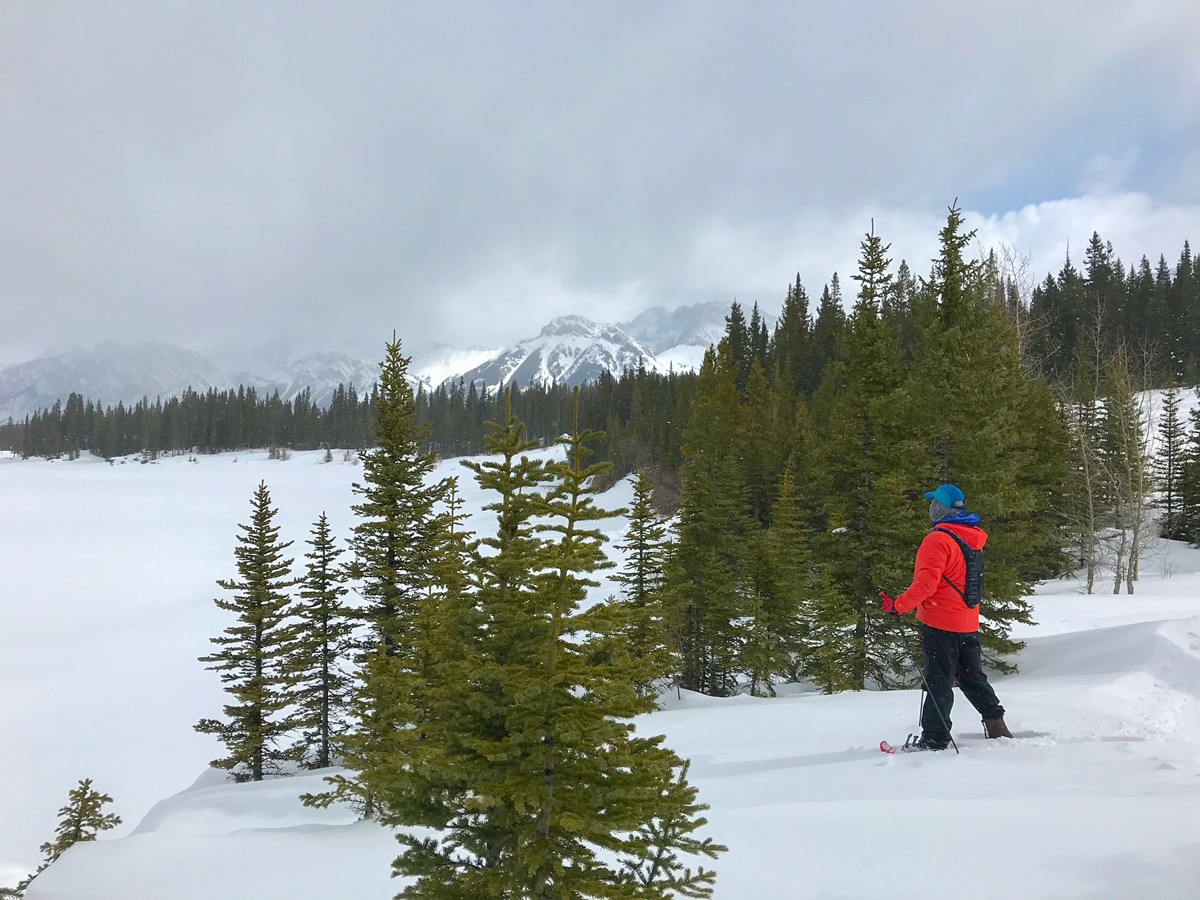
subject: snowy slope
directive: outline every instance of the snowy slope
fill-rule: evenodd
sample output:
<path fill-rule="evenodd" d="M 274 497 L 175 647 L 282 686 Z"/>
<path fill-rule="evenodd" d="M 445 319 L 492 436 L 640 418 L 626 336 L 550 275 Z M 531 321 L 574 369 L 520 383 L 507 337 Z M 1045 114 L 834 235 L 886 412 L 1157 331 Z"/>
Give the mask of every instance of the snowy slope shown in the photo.
<path fill-rule="evenodd" d="M 1033 599 L 1039 624 L 1023 629 L 1022 673 L 996 682 L 1018 741 L 985 742 L 977 719 L 960 696 L 952 716 L 962 752 L 885 757 L 876 750 L 880 738 L 900 742 L 914 726 L 919 697 L 916 691 L 822 695 L 792 691 L 776 699 L 677 697 L 640 723 L 693 762 L 691 776 L 711 809 L 708 833 L 731 848 L 718 862 L 717 898 L 1011 898 L 1192 898 L 1200 875 L 1200 552 L 1172 543 L 1145 560 L 1136 596 L 1083 595 L 1074 580 L 1044 585 Z M 190 726 L 222 703 L 219 683 L 195 659 L 227 622 L 212 603 L 215 579 L 230 576 L 235 532 L 259 478 L 270 485 L 284 536 L 301 543 L 323 509 L 337 534 L 347 534 L 354 465 L 302 452 L 284 463 L 255 454 L 169 459 L 151 465 L 0 460 L 0 490 L 10 514 L 0 519 L 6 589 L 0 596 L 0 704 L 7 738 L 0 748 L 0 876 L 32 870 L 68 789 L 85 776 L 111 795 L 126 824 L 100 841 L 74 848 L 36 881 L 29 900 L 386 897 L 400 888 L 387 876 L 397 847 L 387 833 L 340 810 L 308 811 L 294 798 L 319 783 L 319 774 L 250 785 L 228 785 L 204 766 L 218 748 Z M 462 479 L 474 528 L 485 528 L 480 492 Z M 608 495 L 611 507 L 629 501 L 628 483 Z M 607 533 L 619 536 L 620 520 L 607 521 Z"/>
<path fill-rule="evenodd" d="M 415 386 L 419 385 L 428 391 L 485 363 L 497 356 L 501 351 L 494 349 L 458 349 L 442 346 L 414 352 L 409 369 L 409 375 Z"/>
<path fill-rule="evenodd" d="M 719 342 L 725 333 L 725 317 L 730 311 L 731 304 L 719 301 L 685 305 L 668 310 L 663 307 L 654 307 L 641 313 L 631 321 L 620 324 L 620 328 L 661 359 L 681 347 L 699 347 L 706 348 Z"/>

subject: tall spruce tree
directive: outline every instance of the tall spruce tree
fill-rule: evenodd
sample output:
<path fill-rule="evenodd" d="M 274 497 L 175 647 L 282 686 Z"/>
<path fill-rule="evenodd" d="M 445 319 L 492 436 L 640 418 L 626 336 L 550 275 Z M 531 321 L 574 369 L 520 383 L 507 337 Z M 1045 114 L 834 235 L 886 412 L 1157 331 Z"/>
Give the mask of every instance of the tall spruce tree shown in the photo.
<path fill-rule="evenodd" d="M 363 482 L 353 484 L 353 491 L 361 500 L 351 508 L 359 521 L 353 528 L 354 574 L 361 580 L 362 592 L 367 604 L 364 615 L 372 630 L 372 641 L 389 655 L 412 658 L 415 652 L 413 624 L 429 585 L 429 564 L 436 554 L 442 532 L 440 517 L 449 488 L 446 480 L 431 480 L 436 461 L 433 453 L 423 449 L 429 429 L 418 422 L 413 390 L 406 377 L 411 360 L 403 355 L 400 341 L 394 337 L 387 345 L 377 388 L 378 419 L 375 429 L 376 446 L 362 456 Z"/>
<path fill-rule="evenodd" d="M 444 632 L 452 637 L 439 658 L 429 695 L 432 714 L 424 726 L 425 740 L 416 748 L 419 758 L 398 760 L 408 771 L 408 778 L 379 779 L 381 792 L 388 795 L 384 818 L 394 824 L 420 825 L 438 832 L 439 838 L 399 837 L 407 847 L 395 863 L 396 873 L 416 880 L 401 896 L 435 898 L 468 898 L 511 852 L 511 836 L 500 816 L 493 820 L 488 797 L 501 794 L 503 781 L 493 767 L 507 756 L 499 749 L 507 733 L 511 701 L 504 677 L 504 665 L 519 658 L 518 642 L 528 639 L 531 618 L 524 611 L 533 605 L 543 541 L 535 521 L 545 509 L 543 490 L 548 477 L 544 461 L 527 455 L 538 443 L 524 439 L 524 427 L 512 413 L 513 393 L 504 391 L 504 424 L 489 422 L 484 446 L 490 458 L 463 462 L 483 489 L 496 493 L 497 499 L 483 508 L 496 514 L 495 532 L 480 538 L 471 549 L 470 574 L 449 592 Z"/>
<path fill-rule="evenodd" d="M 277 745 L 294 726 L 290 713 L 296 679 L 287 666 L 297 631 L 290 619 L 293 603 L 288 591 L 299 582 L 291 576 L 293 560 L 284 554 L 292 542 L 281 542 L 274 520 L 277 513 L 265 483 L 260 482 L 251 500 L 250 524 L 240 524 L 235 556 L 239 578 L 217 581 L 220 588 L 233 593 L 232 599 L 214 599 L 219 609 L 236 614 L 237 622 L 227 627 L 222 635 L 210 639 L 220 650 L 199 659 L 218 674 L 233 702 L 224 705 L 225 720 L 203 719 L 194 727 L 200 733 L 216 735 L 229 754 L 210 763 L 216 768 L 229 769 L 238 781 L 260 781 L 289 755 Z"/>
<path fill-rule="evenodd" d="M 812 530 L 806 526 L 804 511 L 798 495 L 793 468 L 790 463 L 782 476 L 772 524 L 766 535 L 766 546 L 772 560 L 775 578 L 773 608 L 767 612 L 778 640 L 778 645 L 786 656 L 786 675 L 794 680 L 806 679 L 826 694 L 861 686 L 856 681 L 852 642 L 846 637 L 853 632 L 857 619 L 844 591 L 830 577 L 827 563 L 816 556 Z"/>
<path fill-rule="evenodd" d="M 809 309 L 809 300 L 798 273 L 794 284 L 789 286 L 784 304 L 771 339 L 770 353 L 772 381 L 786 393 L 793 395 L 802 389 L 808 376 L 812 324 Z"/>
<path fill-rule="evenodd" d="M 811 351 L 808 357 L 808 370 L 802 382 L 802 391 L 810 398 L 823 381 L 826 366 L 836 356 L 838 343 L 846 326 L 846 315 L 843 308 L 839 280 L 836 272 L 830 282 L 823 289 L 811 335 Z"/>
<path fill-rule="evenodd" d="M 757 358 L 752 365 L 744 400 L 744 433 L 740 439 L 751 512 L 763 529 L 769 525 L 771 513 L 788 449 L 787 442 L 792 426 L 790 419 L 794 405 L 792 395 L 769 386 L 765 369 Z"/>
<path fill-rule="evenodd" d="M 288 670 L 295 677 L 294 700 L 294 723 L 303 735 L 299 749 L 306 764 L 313 768 L 323 768 L 334 764 L 339 738 L 346 728 L 353 683 L 350 673 L 353 647 L 354 614 L 343 599 L 347 593 L 346 574 L 338 559 L 343 551 L 335 545 L 326 514 L 322 512 L 311 533 L 305 575 L 300 583 L 299 598 L 294 613 L 298 620 L 295 639 L 288 662 Z"/>
<path fill-rule="evenodd" d="M 527 897 L 531 898 L 707 896 L 714 876 L 708 871 L 686 872 L 676 858 L 680 848 L 713 856 L 722 848 L 690 837 L 704 822 L 680 760 L 656 738 L 637 737 L 631 719 L 653 708 L 654 698 L 637 693 L 635 667 L 623 647 L 620 609 L 604 603 L 581 609 L 594 572 L 608 565 L 596 522 L 613 514 L 594 504 L 595 484 L 607 464 L 584 464 L 591 434 L 574 429 L 565 461 L 546 464 L 529 459 L 521 425 L 512 415 L 488 435 L 488 447 L 500 459 L 470 464 L 481 487 L 496 492 L 497 533 L 483 542 L 492 552 L 476 556 L 476 604 L 484 618 L 463 658 L 466 678 L 456 685 L 442 680 L 429 750 L 442 808 L 430 806 L 425 822 L 441 832 L 435 837 L 400 836 L 406 848 L 396 863 L 396 873 L 415 879 L 400 896 L 411 898 Z M 646 832 L 660 821 L 675 825 L 672 834 Z M 647 882 L 648 865 L 657 862 L 656 876 Z"/>
<path fill-rule="evenodd" d="M 825 617 L 835 622 L 848 613 L 854 627 L 845 633 L 832 626 L 822 632 L 831 639 L 849 640 L 849 647 L 819 647 L 818 657 L 848 663 L 848 671 L 835 672 L 826 661 L 825 682 L 832 684 L 841 681 L 860 689 L 873 684 L 892 686 L 908 683 L 914 663 L 907 656 L 902 630 L 908 623 L 899 623 L 879 610 L 878 591 L 885 586 L 903 584 L 911 571 L 911 557 L 920 536 L 920 510 L 909 499 L 916 472 L 913 438 L 909 431 L 902 388 L 904 376 L 896 337 L 881 312 L 889 281 L 888 247 L 872 230 L 862 241 L 858 275 L 860 290 L 846 328 L 839 359 L 828 368 L 821 394 L 834 399 L 824 447 L 830 518 L 833 530 L 823 536 L 820 553 L 830 564 L 829 572 L 838 593 Z"/>
<path fill-rule="evenodd" d="M 766 549 L 763 531 L 752 534 L 748 563 L 748 586 L 746 594 L 746 616 L 742 626 L 744 634 L 739 655 L 739 674 L 747 680 L 750 696 L 763 697 L 775 697 L 774 682 L 789 669 L 787 652 L 781 645 L 777 634 L 771 623 L 770 608 L 774 603 L 774 591 L 777 582 L 773 562 Z"/>
<path fill-rule="evenodd" d="M 677 669 L 668 642 L 664 592 L 665 570 L 670 550 L 667 524 L 654 507 L 653 487 L 648 475 L 642 471 L 637 473 L 633 483 L 634 495 L 628 511 L 628 524 L 623 543 L 617 545 L 625 554 L 625 565 L 612 579 L 622 586 L 622 599 L 629 611 L 627 646 L 631 655 L 648 663 L 650 667 L 649 677 L 638 685 L 640 691 L 651 692 L 657 683 Z"/>
<path fill-rule="evenodd" d="M 740 443 L 745 432 L 744 411 L 738 399 L 732 350 L 724 343 L 706 352 L 697 383 L 697 394 L 685 434 L 676 545 L 667 574 L 668 619 L 681 669 L 681 687 L 716 696 L 732 695 L 738 688 L 743 637 L 740 621 L 750 613 L 749 552 L 758 527 L 751 517 Z"/>
<path fill-rule="evenodd" d="M 1159 505 L 1164 511 L 1159 533 L 1165 538 L 1176 539 L 1179 533 L 1180 502 L 1179 493 L 1180 471 L 1184 448 L 1185 434 L 1179 411 L 1179 391 L 1177 383 L 1173 379 L 1163 394 L 1163 404 L 1158 426 L 1158 441 L 1153 463 L 1153 471 L 1159 494 Z"/>
<path fill-rule="evenodd" d="M 981 607 L 983 641 L 990 663 L 1006 672 L 1013 667 L 1006 657 L 1021 645 L 1008 638 L 1012 624 L 1029 621 L 1030 607 L 1025 599 L 1033 582 L 1044 575 L 1046 560 L 1063 546 L 1061 511 L 1067 474 L 1066 433 L 1061 412 L 1042 383 L 1026 377 L 1018 338 L 1001 305 L 989 299 L 980 262 L 967 259 L 965 253 L 975 233 L 965 231 L 961 211 L 952 206 L 940 235 L 940 252 L 924 289 L 937 304 L 937 316 L 912 368 L 905 394 L 913 400 L 909 415 L 911 432 L 923 441 L 927 464 L 919 483 L 954 482 L 964 489 L 972 510 L 980 513 L 990 537 L 987 547 L 987 596 Z"/>
<path fill-rule="evenodd" d="M 337 797 L 353 802 L 365 817 L 379 815 L 379 793 L 408 771 L 421 735 L 421 726 L 429 717 L 428 687 L 435 677 L 440 562 L 448 536 L 447 500 L 453 487 L 448 479 L 433 480 L 435 457 L 421 448 L 429 430 L 418 422 L 413 391 L 406 377 L 410 360 L 403 355 L 400 341 L 394 337 L 387 345 L 376 391 L 376 447 L 362 455 L 363 483 L 355 483 L 352 490 L 361 500 L 351 508 L 359 520 L 353 529 L 351 574 L 357 579 L 367 607 L 361 612 L 370 634 L 360 646 L 359 686 L 351 706 L 352 727 L 341 740 L 345 767 L 353 774 L 332 776 L 333 792 L 304 798 L 306 802 L 322 806 Z"/>
<path fill-rule="evenodd" d="M 746 389 L 754 356 L 754 351 L 751 332 L 740 304 L 735 300 L 731 305 L 730 312 L 725 318 L 726 330 L 721 342 L 727 345 L 736 385 L 739 394 Z"/>

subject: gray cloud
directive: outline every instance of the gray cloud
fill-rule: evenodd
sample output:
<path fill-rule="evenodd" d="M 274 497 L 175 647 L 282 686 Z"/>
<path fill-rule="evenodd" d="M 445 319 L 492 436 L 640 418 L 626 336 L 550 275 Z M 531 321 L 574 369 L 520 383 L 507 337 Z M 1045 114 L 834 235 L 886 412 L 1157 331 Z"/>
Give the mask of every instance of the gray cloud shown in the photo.
<path fill-rule="evenodd" d="M 813 4 L 657 3 L 56 3 L 10 0 L 0 6 L 0 356 L 2 364 L 55 343 L 154 337 L 195 345 L 284 335 L 314 346 L 377 345 L 395 328 L 411 343 L 498 344 L 526 334 L 552 315 L 575 311 L 614 321 L 650 305 L 735 297 L 775 305 L 797 269 L 815 291 L 834 269 L 848 270 L 872 215 L 881 234 L 923 269 L 946 205 L 956 196 L 987 231 L 1050 259 L 1098 227 L 1123 256 L 1176 251 L 1183 237 L 1200 235 L 1194 148 L 1200 144 L 1200 64 L 1190 42 L 1200 30 L 1200 6 L 1189 2 L 1006 3 L 978 10 L 958 2 Z M 1109 221 L 1133 242 L 1162 235 L 1171 244 L 1127 249 L 1100 227 Z M 1034 227 L 1017 211 L 1059 201 Z"/>

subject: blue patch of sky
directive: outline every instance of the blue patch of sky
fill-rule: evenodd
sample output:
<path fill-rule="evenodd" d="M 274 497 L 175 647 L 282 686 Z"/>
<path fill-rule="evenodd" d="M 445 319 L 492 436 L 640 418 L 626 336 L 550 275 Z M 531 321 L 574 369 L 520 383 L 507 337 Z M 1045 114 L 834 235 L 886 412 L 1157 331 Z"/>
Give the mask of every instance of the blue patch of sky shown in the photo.
<path fill-rule="evenodd" d="M 1113 130 L 1111 119 L 1102 131 L 1093 127 L 1100 123 L 1073 120 L 1021 153 L 991 179 L 978 184 L 961 200 L 965 206 L 985 214 L 998 215 L 1030 204 L 1080 196 L 1101 181 L 1110 189 L 1143 192 L 1170 202 L 1189 199 L 1174 197 L 1183 167 L 1195 164 L 1196 147 L 1200 147 L 1200 124 L 1180 121 L 1139 122 L 1132 116 L 1123 129 Z M 1108 160 L 1117 175 L 1108 180 L 1102 176 Z"/>

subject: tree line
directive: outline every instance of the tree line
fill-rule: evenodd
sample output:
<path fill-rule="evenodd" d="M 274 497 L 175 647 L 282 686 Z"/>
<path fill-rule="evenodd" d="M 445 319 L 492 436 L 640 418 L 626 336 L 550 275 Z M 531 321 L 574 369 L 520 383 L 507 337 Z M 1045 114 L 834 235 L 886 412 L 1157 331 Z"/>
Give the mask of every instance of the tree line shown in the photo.
<path fill-rule="evenodd" d="M 1145 258 L 1127 270 L 1110 245 L 1094 233 L 1085 251 L 1082 271 L 1067 257 L 1061 270 L 1033 284 L 1027 263 L 1008 250 L 990 253 L 980 264 L 986 290 L 1015 329 L 1024 365 L 1072 401 L 1094 395 L 1114 357 L 1134 360 L 1132 376 L 1140 389 L 1196 383 L 1200 355 L 1200 276 L 1186 241 L 1173 269 L 1161 254 L 1155 267 Z M 361 449 L 371 445 L 376 412 L 373 389 L 342 385 L 325 407 L 315 405 L 308 390 L 287 401 L 243 386 L 235 390 L 186 391 L 178 397 L 107 405 L 76 393 L 25 418 L 0 424 L 0 446 L 26 457 L 94 454 L 107 459 L 135 454 L 210 453 L 261 447 Z M 605 432 L 597 450 L 614 464 L 614 478 L 647 467 L 664 487 L 676 478 L 682 459 L 682 432 L 696 388 L 697 372 L 662 374 L 641 369 L 603 375 L 580 390 L 580 411 L 585 427 Z M 726 334 L 739 356 L 739 389 L 744 389 L 750 357 L 759 359 L 772 386 L 785 377 L 796 394 L 812 399 L 826 379 L 828 366 L 843 353 L 847 317 L 837 274 L 823 288 L 813 311 L 800 276 L 787 288 L 783 314 L 770 335 L 756 304 L 748 320 L 738 303 L 732 304 Z M 482 453 L 485 422 L 502 417 L 505 398 L 494 387 L 459 381 L 416 390 L 417 419 L 429 427 L 427 448 L 445 457 Z M 511 405 L 533 439 L 549 444 L 564 431 L 572 408 L 572 390 L 562 385 L 512 386 Z M 903 352 L 911 355 L 921 327 L 908 313 L 923 281 L 901 260 L 878 300 Z"/>
<path fill-rule="evenodd" d="M 1078 378 L 1080 364 L 1097 358 L 1110 359 L 1119 354 L 1133 354 L 1146 363 L 1148 386 L 1164 387 L 1173 383 L 1195 384 L 1200 378 L 1200 274 L 1186 240 L 1173 268 L 1162 254 L 1154 264 L 1145 256 L 1127 269 L 1110 244 L 1094 231 L 1084 251 L 1083 270 L 1078 269 L 1068 253 L 1060 272 L 1049 274 L 1033 289 L 1028 304 L 1029 354 L 1036 365 L 1057 381 L 1070 381 Z M 1008 302 L 1019 305 L 1016 295 Z"/>
<path fill-rule="evenodd" d="M 360 394 L 353 386 L 339 385 L 327 406 L 313 404 L 309 388 L 287 401 L 276 392 L 264 397 L 252 387 L 198 392 L 187 388 L 180 396 L 107 406 L 74 392 L 49 408 L 0 425 L 0 447 L 26 457 L 76 457 L 86 452 L 109 460 L 137 454 L 149 461 L 160 455 L 191 453 L 207 454 L 258 448 L 305 450 L 325 448 L 364 449 L 373 446 L 378 410 L 374 387 Z M 662 374 L 641 368 L 617 374 L 603 373 L 596 382 L 581 387 L 579 407 L 588 427 L 613 426 L 600 451 L 615 458 L 623 475 L 641 461 L 678 468 L 680 422 L 696 380 L 693 372 Z M 526 424 L 528 436 L 545 445 L 553 443 L 569 421 L 574 402 L 572 388 L 556 385 L 511 386 L 504 392 L 460 381 L 430 389 L 420 386 L 414 398 L 419 422 L 429 427 L 425 447 L 443 457 L 480 454 L 484 448 L 484 423 L 502 417 L 506 402 Z"/>

